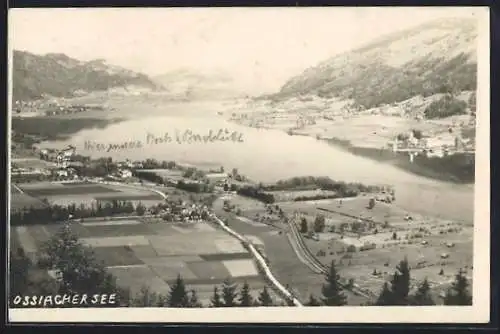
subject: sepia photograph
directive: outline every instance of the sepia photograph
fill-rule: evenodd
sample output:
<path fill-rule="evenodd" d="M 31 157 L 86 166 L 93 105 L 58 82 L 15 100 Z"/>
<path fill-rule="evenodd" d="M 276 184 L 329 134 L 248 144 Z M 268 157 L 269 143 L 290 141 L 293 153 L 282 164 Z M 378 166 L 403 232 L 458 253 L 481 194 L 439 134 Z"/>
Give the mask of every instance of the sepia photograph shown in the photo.
<path fill-rule="evenodd" d="M 489 75 L 489 10 L 481 7 L 349 7 L 269 8 L 145 8 L 9 9 L 9 104 L 8 265 L 7 278 L 9 321 L 14 322 L 166 322 L 195 323 L 226 322 L 376 323 L 407 322 L 437 323 L 488 322 L 490 314 Z"/>

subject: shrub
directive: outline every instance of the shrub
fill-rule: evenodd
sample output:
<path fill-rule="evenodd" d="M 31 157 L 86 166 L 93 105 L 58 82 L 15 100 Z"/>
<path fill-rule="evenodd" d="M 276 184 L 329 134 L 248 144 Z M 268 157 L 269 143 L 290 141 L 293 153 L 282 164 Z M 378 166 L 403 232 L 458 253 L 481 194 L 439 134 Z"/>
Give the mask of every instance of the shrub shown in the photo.
<path fill-rule="evenodd" d="M 347 252 L 352 253 L 352 252 L 356 252 L 356 247 L 353 245 L 349 245 L 347 248 Z"/>
<path fill-rule="evenodd" d="M 438 100 L 434 101 L 426 108 L 424 112 L 425 116 L 429 119 L 439 118 L 443 118 L 455 115 L 461 115 L 466 114 L 467 103 L 463 101 L 459 100 L 455 98 L 452 95 L 448 94 Z"/>
<path fill-rule="evenodd" d="M 413 129 L 412 131 L 414 138 L 418 139 L 418 140 L 422 139 L 423 135 L 422 131 L 417 129 Z"/>

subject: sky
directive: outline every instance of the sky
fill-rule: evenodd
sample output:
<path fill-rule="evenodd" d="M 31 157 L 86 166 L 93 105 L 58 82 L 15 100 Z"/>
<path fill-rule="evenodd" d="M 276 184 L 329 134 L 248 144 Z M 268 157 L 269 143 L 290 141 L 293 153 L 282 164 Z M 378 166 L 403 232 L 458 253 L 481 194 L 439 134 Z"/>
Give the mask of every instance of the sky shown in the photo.
<path fill-rule="evenodd" d="M 98 8 L 48 9 L 13 9 L 9 11 L 9 43 L 13 49 L 23 50 L 38 54 L 63 53 L 80 60 L 105 59 L 112 64 L 121 66 L 153 76 L 184 68 L 206 72 L 221 71 L 234 76 L 239 84 L 265 91 L 278 89 L 290 77 L 299 74 L 306 68 L 325 60 L 334 55 L 365 44 L 382 35 L 404 29 L 443 17 L 473 16 L 475 8 L 435 7 L 406 8 L 386 7 L 371 8 L 363 7 L 354 8 L 334 7 L 290 8 L 133 8 L 108 9 Z"/>

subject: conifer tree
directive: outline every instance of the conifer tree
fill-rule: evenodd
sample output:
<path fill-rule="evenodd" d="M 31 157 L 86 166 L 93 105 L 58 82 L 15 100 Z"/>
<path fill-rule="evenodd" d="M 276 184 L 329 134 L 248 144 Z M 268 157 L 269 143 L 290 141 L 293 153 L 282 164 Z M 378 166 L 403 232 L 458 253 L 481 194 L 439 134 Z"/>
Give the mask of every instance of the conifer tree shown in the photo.
<path fill-rule="evenodd" d="M 189 301 L 188 296 L 184 282 L 179 274 L 175 282 L 170 289 L 170 291 L 167 300 L 167 307 L 174 307 L 178 308 L 189 307 Z"/>
<path fill-rule="evenodd" d="M 190 291 L 189 300 L 189 307 L 194 308 L 200 308 L 202 307 L 202 303 L 199 300 L 196 292 L 194 289 Z"/>
<path fill-rule="evenodd" d="M 231 278 L 226 278 L 223 283 L 222 286 L 222 294 L 223 306 L 226 307 L 232 307 L 237 306 L 236 301 L 237 294 L 236 289 L 237 291 L 237 286 L 229 279 Z"/>
<path fill-rule="evenodd" d="M 468 281 L 463 272 L 461 268 L 455 276 L 455 280 L 452 285 L 448 290 L 445 297 L 444 302 L 445 305 L 461 305 L 459 306 L 468 305 L 472 305 L 472 297 L 468 291 L 469 285 Z"/>
<path fill-rule="evenodd" d="M 347 298 L 343 293 L 343 289 L 340 282 L 340 277 L 337 272 L 335 265 L 335 261 L 332 261 L 331 263 L 329 272 L 326 274 L 325 279 L 326 283 L 322 286 L 322 292 L 323 296 L 322 301 L 325 306 L 342 306 L 347 304 Z"/>
<path fill-rule="evenodd" d="M 308 232 L 308 223 L 306 218 L 304 217 L 302 217 L 300 224 L 300 232 L 304 234 Z"/>
<path fill-rule="evenodd" d="M 100 294 L 104 293 L 108 294 L 115 293 L 121 294 L 121 289 L 116 285 L 116 280 L 96 258 L 91 248 L 81 243 L 78 239 L 77 235 L 72 232 L 69 224 L 66 224 L 44 245 L 43 250 L 47 257 L 44 261 L 44 266 L 48 269 L 55 270 L 58 276 L 59 293 L 71 293 Z"/>
<path fill-rule="evenodd" d="M 250 288 L 247 282 L 245 282 L 241 290 L 239 300 L 238 298 L 239 306 L 246 307 L 251 307 L 253 304 L 253 299 L 250 293 Z"/>
<path fill-rule="evenodd" d="M 10 251 L 10 257 L 9 276 L 10 274 L 9 283 L 10 287 L 9 292 L 11 296 L 26 294 L 28 293 L 29 278 L 28 274 L 32 264 L 28 257 L 27 258 L 24 251 L 22 248 L 18 248 L 17 252 Z"/>
<path fill-rule="evenodd" d="M 273 306 L 273 301 L 268 291 L 266 286 L 264 286 L 264 287 L 260 294 L 259 293 L 258 301 L 261 306 Z"/>
<path fill-rule="evenodd" d="M 311 294 L 307 303 L 306 302 L 306 306 L 321 306 L 321 304 L 319 300 L 312 294 Z"/>
<path fill-rule="evenodd" d="M 385 281 L 382 290 L 379 295 L 378 300 L 377 298 L 376 305 L 379 306 L 383 306 L 392 305 L 393 303 L 392 297 L 392 293 L 389 288 L 389 284 L 386 282 Z"/>
<path fill-rule="evenodd" d="M 426 277 L 424 280 L 419 286 L 415 294 L 410 298 L 411 300 L 411 305 L 424 306 L 426 306 L 435 305 L 435 304 L 430 293 L 430 286 L 428 281 Z"/>
<path fill-rule="evenodd" d="M 152 307 L 157 306 L 160 302 L 160 296 L 156 293 L 150 290 L 150 288 L 146 286 L 143 286 L 138 294 L 134 296 L 130 303 L 130 306 L 137 307 Z"/>
<path fill-rule="evenodd" d="M 409 301 L 408 299 L 410 287 L 410 270 L 408 262 L 406 258 L 398 263 L 398 265 L 391 281 L 391 289 L 390 289 L 392 296 L 392 305 L 408 305 Z"/>
<path fill-rule="evenodd" d="M 223 305 L 222 300 L 221 302 L 221 297 L 218 290 L 217 286 L 216 285 L 214 288 L 213 296 L 211 298 L 211 307 L 222 307 Z"/>

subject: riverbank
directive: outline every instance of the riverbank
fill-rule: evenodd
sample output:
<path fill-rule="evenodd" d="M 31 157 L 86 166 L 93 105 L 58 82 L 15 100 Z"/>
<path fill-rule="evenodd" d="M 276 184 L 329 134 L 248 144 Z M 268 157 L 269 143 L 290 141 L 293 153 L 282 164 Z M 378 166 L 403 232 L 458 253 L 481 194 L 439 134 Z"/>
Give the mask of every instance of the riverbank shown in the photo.
<path fill-rule="evenodd" d="M 328 143 L 352 154 L 385 163 L 389 163 L 399 168 L 417 175 L 436 180 L 461 184 L 473 184 L 475 179 L 475 167 L 474 158 L 469 158 L 463 154 L 457 154 L 441 158 L 434 157 L 430 158 L 422 156 L 415 156 L 413 162 L 410 161 L 409 156 L 407 152 L 394 152 L 390 150 L 371 147 L 366 147 L 354 146 L 347 140 L 343 140 L 335 138 L 330 138 L 326 139 L 319 139 Z"/>

